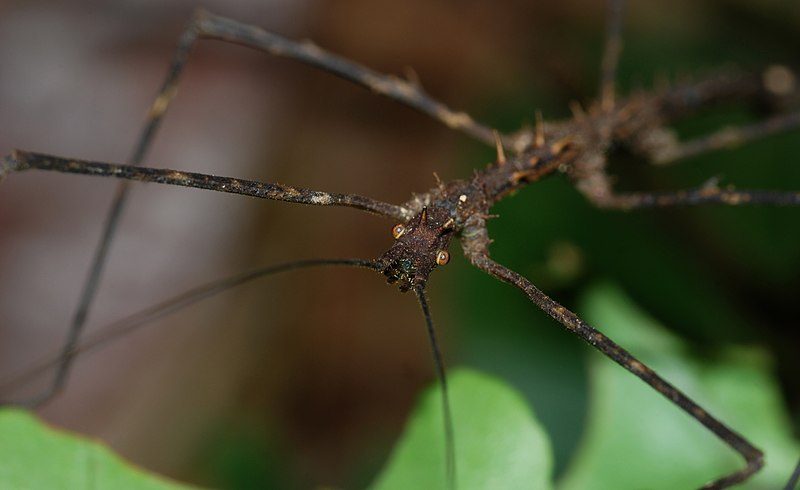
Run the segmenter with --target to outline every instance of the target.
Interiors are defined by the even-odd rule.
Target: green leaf
[[[492,377],[470,370],[459,369],[451,371],[448,380],[454,422],[458,490],[486,489],[552,489],[552,455],[549,440],[522,397],[504,383]],[[439,389],[430,389],[425,392],[387,466],[372,488],[376,490],[405,490],[414,488],[435,489],[445,488],[444,433]]]
[[[559,486],[560,490],[622,489],[632,488],[665,489],[692,489],[744,466],[743,460],[697,422],[631,374],[595,352],[590,361],[591,391],[588,426],[582,445]],[[765,468],[740,488],[783,488],[800,453],[798,445],[791,437],[791,427],[766,356],[758,349],[727,349],[710,359],[697,359],[680,340],[670,334],[639,310],[615,287],[604,285],[591,289],[580,309],[588,321],[599,328],[725,423],[745,436],[765,453]]]
[[[144,490],[170,490],[194,488],[168,480],[163,477],[146,473],[124,461],[100,442],[85,439],[45,425],[34,415],[26,411],[15,409],[1,409],[0,414],[0,489],[29,490],[55,489],[64,490],[109,489]]]

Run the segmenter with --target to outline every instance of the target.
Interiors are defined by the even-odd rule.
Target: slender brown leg
[[[789,480],[783,490],[794,490],[797,484],[800,479],[800,462],[798,462]]]
[[[738,190],[719,188],[716,184],[712,183],[695,189],[670,192],[652,192],[646,193],[634,192],[605,195],[601,197],[595,196],[593,200],[598,206],[606,208],[628,210],[636,208],[655,207],[668,207],[707,204],[721,204],[734,206],[753,205],[800,206],[800,192],[792,191]]]
[[[423,285],[418,285],[413,288],[421,307],[426,324],[427,332],[434,360],[434,364],[441,389],[441,397],[445,439],[445,452],[446,470],[445,474],[446,488],[450,490],[456,490],[457,486],[456,471],[455,438],[446,376],[443,357],[438,343],[432,318],[429,308]]]
[[[344,206],[400,220],[408,219],[411,215],[411,211],[399,206],[357,195],[332,193],[292,187],[278,184],[167,169],[113,164],[65,158],[38,153],[17,150],[0,162],[0,174],[34,169],[123,179],[130,181],[146,182],[202,189],[294,203],[323,206]]]
[[[328,267],[351,267],[378,270],[380,266],[375,261],[359,259],[312,259],[290,262],[263,267],[232,275],[197,286],[98,329],[94,334],[86,337],[68,353],[72,357],[91,351],[118,339],[135,330],[153,324],[158,320],[182,310],[199,302],[213,297],[247,283],[281,273],[309,268]],[[23,370],[0,379],[0,394],[26,382],[63,362],[64,356],[62,351],[36,362],[33,362]],[[0,399],[0,406],[8,404],[19,404],[10,400]]]
[[[274,55],[293,59],[328,72],[362,86],[374,92],[399,102],[430,116],[451,128],[462,132],[489,145],[495,145],[494,130],[475,121],[466,113],[452,110],[426,93],[418,83],[393,76],[382,74],[326,51],[309,41],[295,42],[259,28],[201,10],[196,14],[196,26],[199,37],[223,40],[261,50]],[[502,144],[510,148],[515,148],[515,137],[501,135]]]
[[[708,483],[703,489],[723,489],[744,481],[761,468],[763,464],[763,453],[743,437],[718,420],[683,393],[602,333],[582,320],[574,313],[555,301],[533,285],[528,279],[489,258],[485,245],[481,245],[479,237],[470,242],[464,244],[465,253],[474,265],[488,274],[521,290],[535,304],[551,317],[592,346],[635,375],[694,418],[743,457],[746,463],[745,467],[731,474]]]
[[[594,169],[583,169],[586,173],[573,175],[576,188],[582,193],[595,205],[602,208],[626,210],[650,207],[668,207],[710,204],[720,204],[734,206],[749,205],[800,206],[800,191],[781,191],[754,189],[737,190],[732,186],[720,187],[716,179],[710,179],[700,187],[675,191],[639,192],[616,192],[613,188],[613,181],[601,167]]]
[[[609,11],[608,16],[606,34],[601,65],[601,75],[599,93],[601,108],[605,111],[609,111],[613,109],[615,104],[616,76],[619,60],[622,49],[622,34],[623,0],[610,0],[608,7]]]
[[[416,84],[394,77],[381,74],[324,51],[310,42],[299,43],[288,40],[255,27],[198,10],[194,15],[181,36],[166,77],[148,113],[146,121],[128,163],[135,167],[143,161],[172,98],[176,95],[179,78],[188,60],[189,54],[198,38],[205,37],[240,44],[262,50],[275,55],[291,58],[333,73],[418,110],[454,129],[461,131],[488,144],[494,144],[495,138],[492,129],[478,123],[465,113],[454,111],[429,96]],[[109,250],[128,197],[129,184],[125,182],[118,187],[111,206],[75,311],[72,317],[63,351],[63,362],[59,365],[52,384],[41,393],[27,400],[21,401],[20,405],[37,406],[46,402],[62,389],[68,376],[74,351],[89,315],[90,309],[98,289]],[[502,136],[503,144],[512,148],[515,138]]]

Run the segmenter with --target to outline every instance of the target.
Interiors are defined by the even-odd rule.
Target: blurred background
[[[148,326],[78,361],[66,392],[40,412],[50,421],[103,439],[132,461],[169,476],[202,485],[247,488],[365,487],[390,452],[420,389],[433,381],[433,367],[418,305],[367,271],[319,269],[278,276],[230,292]],[[710,359],[728,345],[757,345],[769,350],[795,423],[800,412],[800,363],[796,307],[800,284],[800,220],[797,209],[708,207],[623,213],[594,210],[568,183],[557,178],[534,185],[496,207],[492,254],[569,307],[589,284],[601,278],[619,283],[644,309],[692,343],[698,355]],[[310,68],[236,46],[206,40],[197,46],[147,162],[152,165],[284,183],[316,189],[355,193],[397,203],[434,185],[433,171],[445,180],[465,177],[493,159],[495,152],[406,108]],[[203,7],[296,39],[306,39],[380,71],[401,74],[412,68],[430,94],[505,132],[533,122],[536,108],[548,119],[568,117],[568,101],[588,102],[595,94],[605,15],[604,1],[568,0],[559,2],[374,0],[306,1],[206,0]],[[0,153],[19,148],[109,162],[126,162],[195,1],[6,1],[0,5]],[[390,243],[393,223],[351,210],[304,207],[191,190],[137,185],[117,239],[90,322],[92,330],[200,283],[257,266],[307,257],[377,257]],[[59,348],[81,287],[115,183],[93,178],[32,172],[8,177],[0,186],[0,377],[5,378]],[[560,472],[579,443],[586,407],[585,348],[516,292],[470,268],[455,245],[452,263],[432,277],[428,295],[449,365],[466,365],[499,375],[524,393],[550,431]],[[779,1],[723,0],[631,3],[626,9],[621,88],[652,87],[656,80],[688,80],[727,66],[760,67],[772,63],[796,63],[800,47],[800,4]],[[796,132],[662,169],[622,160],[612,167],[621,188],[664,190],[695,186],[714,176],[743,188],[800,189],[800,138]],[[757,120],[745,107],[730,107],[679,126],[682,137],[703,134],[718,126]],[[49,380],[43,378],[10,396],[33,394]]]

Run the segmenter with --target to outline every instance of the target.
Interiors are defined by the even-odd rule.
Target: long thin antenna
[[[22,372],[0,381],[0,391],[5,391],[25,382],[56,365],[61,371],[66,356],[71,360],[79,354],[95,349],[136,329],[209,298],[249,282],[275,274],[301,269],[324,266],[342,266],[357,267],[378,270],[379,266],[375,261],[360,259],[310,259],[267,266],[222,278],[193,288],[150,307],[137,312],[102,328],[89,338],[80,343],[75,342],[66,349],[60,350],[57,354],[49,356],[27,368]],[[36,399],[18,401],[0,400],[0,405],[35,406]]]
[[[443,359],[438,344],[432,319],[424,292],[424,286],[418,283],[414,288],[425,318],[429,340],[433,354],[436,371],[441,387],[443,419],[444,417],[445,441],[446,471],[446,475],[447,489],[454,490],[457,488],[455,465],[455,439],[447,385]]]

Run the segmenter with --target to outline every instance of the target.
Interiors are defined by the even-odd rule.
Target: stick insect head
[[[401,291],[405,292],[417,285],[424,286],[430,274],[437,265],[445,265],[449,260],[449,253],[447,249],[455,227],[453,218],[446,209],[439,207],[427,207],[405,223],[395,225],[392,230],[395,242],[377,261],[389,283],[397,282]]]

